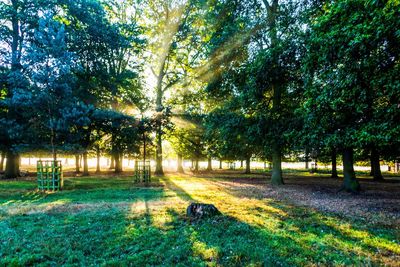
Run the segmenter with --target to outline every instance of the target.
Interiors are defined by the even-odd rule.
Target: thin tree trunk
[[[100,163],[101,155],[99,147],[97,147],[96,150],[96,156],[97,160],[96,165],[96,173],[100,173],[101,172]]]
[[[182,154],[178,153],[178,157],[177,164],[178,165],[177,168],[177,172],[180,173],[184,173],[184,170],[182,165],[183,159]]]
[[[6,153],[6,158],[7,158],[4,176],[7,179],[17,178],[20,175],[19,170],[19,166],[20,158],[19,154],[12,152],[14,151],[8,150]]]
[[[354,162],[353,157],[353,149],[351,148],[347,148],[343,150],[343,171],[344,179],[343,183],[342,188],[343,189],[349,192],[353,192],[355,193],[360,191],[360,187],[359,183],[356,178],[353,165]]]
[[[274,145],[273,147],[272,158],[272,165],[273,163],[272,169],[271,184],[274,185],[282,185],[284,184],[282,176],[281,154],[281,151],[279,146],[278,145]]]
[[[207,171],[212,171],[212,160],[210,156],[208,159]]]
[[[157,127],[156,136],[156,164],[155,175],[159,175],[160,176],[164,175],[163,167],[162,162],[163,162],[162,151],[162,131],[161,122],[159,122],[159,124]]]
[[[309,152],[307,148],[305,151],[305,169],[308,170],[309,168]]]
[[[246,165],[245,174],[250,174],[251,172],[251,168],[250,163],[251,165],[250,157],[246,157]]]
[[[241,160],[240,164],[240,168],[243,168],[243,160]]]
[[[199,161],[196,157],[195,162],[194,172],[197,173],[199,170]]]
[[[222,158],[219,162],[219,169],[222,169],[222,162],[223,164]]]
[[[1,154],[0,167],[0,171],[3,171],[4,169],[4,164],[5,156],[6,156],[4,151],[2,151]]]
[[[83,174],[81,175],[85,176],[89,176],[88,164],[88,160],[87,155],[88,155],[87,151],[85,151],[82,156],[83,162]]]
[[[373,178],[373,180],[377,181],[381,181],[384,179],[381,172],[380,165],[380,160],[378,151],[374,148],[371,151],[371,157],[370,155],[371,165],[371,170]]]
[[[79,162],[80,158],[79,154],[76,154],[75,157],[75,165],[76,171],[75,171],[77,174],[80,173],[80,166]]]
[[[162,129],[161,118],[159,118],[156,125],[156,162],[155,175],[159,175],[160,176],[164,175],[163,167],[162,146],[162,137],[163,133]],[[158,76],[157,77],[156,98],[156,112],[162,112],[163,110],[163,106],[162,102],[163,94],[162,84],[165,73],[164,74],[164,69],[166,58],[166,57],[162,60]]]
[[[337,154],[335,149],[333,149],[331,157],[332,165],[332,170],[331,177],[334,178],[338,178],[337,167]]]

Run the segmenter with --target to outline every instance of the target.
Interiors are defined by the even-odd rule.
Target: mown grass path
[[[136,187],[128,177],[72,178],[66,180],[66,189],[61,192],[46,194],[35,191],[35,183],[30,181],[0,181],[0,253],[1,265],[114,265],[227,266],[250,266],[281,265],[285,266],[322,265],[398,265],[400,258],[400,235],[398,229],[377,224],[369,225],[360,220],[343,217],[263,196],[261,187],[246,185],[245,178],[236,181],[231,179],[169,175],[157,181],[149,187]],[[215,204],[224,216],[194,222],[189,222],[185,216],[185,209],[190,202],[203,202]]]

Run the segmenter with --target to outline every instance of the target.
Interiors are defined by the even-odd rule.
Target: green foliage
[[[383,148],[392,146],[398,142],[398,136],[399,128],[393,120],[397,120],[399,113],[397,107],[399,86],[393,75],[399,70],[398,58],[400,54],[398,48],[399,37],[397,33],[399,10],[394,3],[369,1],[338,1],[325,5],[322,12],[311,24],[307,58],[305,65],[308,74],[304,106],[306,110],[306,128],[307,136],[317,140],[325,146],[341,148],[348,147],[360,148],[375,147],[384,152]]]

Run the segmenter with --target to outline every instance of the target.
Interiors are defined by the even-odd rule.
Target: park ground
[[[0,265],[103,265],[107,266],[126,265],[141,266],[145,265],[182,266],[247,266],[362,265],[373,266],[377,265],[400,266],[400,184],[395,178],[380,184],[364,179],[360,182],[364,191],[357,195],[337,191],[341,181],[322,175],[306,175],[302,173],[285,173],[286,186],[272,188],[268,183],[269,175],[261,174],[244,175],[237,171],[219,171],[194,175],[169,173],[164,177],[154,179],[150,185],[134,185],[131,175],[66,178],[64,191],[54,193],[42,193],[35,190],[36,186],[34,179],[28,178],[16,181],[0,181]],[[185,210],[190,202],[212,203],[222,212],[221,216],[191,222],[185,215]]]

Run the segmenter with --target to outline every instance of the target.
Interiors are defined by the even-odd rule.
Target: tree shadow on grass
[[[200,222],[197,226],[198,239],[205,245],[224,252],[231,249],[235,258],[240,260],[239,264],[245,263],[250,264],[286,263],[303,265],[306,261],[316,264],[373,264],[394,263],[400,252],[400,247],[393,239],[394,230],[376,229],[372,230],[368,229],[360,222],[354,222],[328,214],[323,214],[314,210],[290,205],[270,200],[264,207],[260,206],[258,212],[247,218],[225,216],[214,226],[210,227],[208,222],[204,223]],[[177,195],[184,200],[194,199],[183,189],[170,181],[174,186],[167,186],[171,190],[176,190]],[[235,194],[231,195],[227,194],[227,202],[230,197],[235,198]],[[230,257],[223,253],[218,258]],[[222,264],[226,263],[230,264],[233,262],[221,260]],[[261,254],[254,253],[261,250]],[[228,247],[226,243],[232,244]]]
[[[182,200],[190,202],[196,202],[196,201],[189,193],[176,183],[172,181],[172,180],[168,178],[163,178],[162,181],[167,189],[175,193],[177,197],[181,198]]]
[[[324,236],[331,235],[335,236],[339,240],[360,247],[372,255],[379,251],[390,254],[400,254],[399,237],[399,231],[395,229],[380,225],[367,225],[361,218],[357,219],[344,217],[330,212],[318,212],[316,209],[286,204],[281,201],[268,201],[268,206],[282,211],[287,214],[287,219],[296,227],[302,231],[312,233],[323,239]],[[211,182],[234,197],[245,200],[247,198],[254,199],[262,201],[266,200],[259,188],[250,186],[250,189],[240,190],[240,186],[235,186],[217,181]],[[396,238],[394,233],[398,233]],[[267,210],[262,211],[267,213]]]

